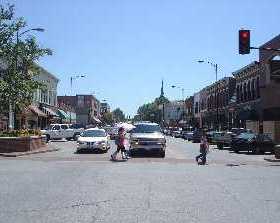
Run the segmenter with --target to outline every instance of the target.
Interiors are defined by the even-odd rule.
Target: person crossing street
[[[117,158],[117,154],[121,151],[122,159],[127,161],[128,157],[126,153],[125,146],[125,129],[122,127],[121,126],[118,130],[118,135],[115,141],[115,143],[117,146],[117,150],[111,155],[111,159],[114,160],[118,159]]]

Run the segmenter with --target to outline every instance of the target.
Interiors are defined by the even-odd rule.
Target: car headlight
[[[138,145],[136,144],[140,143],[138,141],[138,139],[133,139],[129,142],[132,144]]]

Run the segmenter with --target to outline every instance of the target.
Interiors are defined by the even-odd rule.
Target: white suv
[[[77,129],[69,128],[71,127],[67,124],[51,124],[49,128],[45,130],[41,130],[42,134],[46,135],[47,141],[54,139],[59,139],[66,138],[64,139],[70,140],[72,139],[77,140],[78,136],[82,133],[82,130],[81,129]]]

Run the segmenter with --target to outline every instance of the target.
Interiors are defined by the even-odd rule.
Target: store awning
[[[70,119],[67,113],[60,109],[58,109],[58,112],[59,116],[63,119],[67,119],[65,120]]]
[[[60,116],[55,112],[54,112],[51,108],[43,107],[44,110],[51,116]]]
[[[31,105],[28,107],[29,109],[30,110],[35,114],[40,117],[47,117],[47,115],[40,110],[37,106]]]

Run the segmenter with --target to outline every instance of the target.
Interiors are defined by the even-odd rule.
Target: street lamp
[[[15,56],[15,69],[17,73],[18,63],[18,48],[19,40],[20,36],[21,36],[31,31],[45,32],[43,28],[31,28],[33,29],[29,29],[20,33],[19,32],[18,30],[16,33],[16,42],[15,51],[16,49]],[[9,128],[11,131],[14,127],[14,113],[13,109],[14,109],[12,104],[10,101],[9,106]]]
[[[184,93],[185,89],[184,88],[180,86],[172,85],[171,88],[176,88],[181,90],[182,94],[182,101],[183,105],[182,116],[183,121],[185,117],[185,109],[184,96],[185,98]],[[178,110],[177,112],[177,117],[178,115]]]
[[[215,72],[215,79],[216,83],[215,94],[216,102],[215,100],[216,104],[216,129],[220,128],[219,127],[219,121],[218,106],[218,86],[217,81],[218,71],[218,67],[217,63],[214,63],[210,61],[200,60],[198,60],[198,63],[205,63],[203,62],[210,64],[213,68],[214,66]]]
[[[172,85],[171,88],[176,88],[181,90],[182,94],[182,101],[184,101],[184,93],[185,89],[182,87],[174,85]]]
[[[71,90],[70,88],[71,92],[71,96],[72,94],[72,90],[73,80],[76,80],[77,79],[86,77],[86,75],[73,75],[75,76],[71,76],[70,79],[70,84]]]

